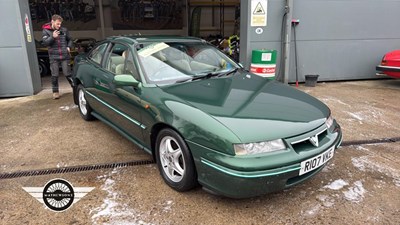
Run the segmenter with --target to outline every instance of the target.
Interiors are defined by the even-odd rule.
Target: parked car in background
[[[92,48],[95,44],[97,42],[96,39],[88,37],[81,37],[74,39],[73,43],[74,43],[75,48],[78,53],[82,53],[87,52],[92,49]]]
[[[51,74],[50,67],[50,63],[47,46],[43,45],[40,41],[36,40],[35,41],[36,49],[38,60],[39,67],[39,71],[41,76],[46,76]],[[70,51],[71,55],[70,65],[72,66],[74,61],[74,57],[78,54],[78,51],[74,48]]]
[[[395,78],[400,78],[400,50],[395,50],[385,54],[382,59],[380,64],[376,67],[376,71],[377,71],[376,75],[386,75]]]
[[[152,155],[166,184],[178,191],[187,191],[200,184],[205,190],[232,198],[247,198],[281,190],[290,187],[306,180],[318,173],[334,155],[342,140],[342,131],[326,105],[317,99],[303,92],[284,84],[248,72],[232,59],[204,40],[189,37],[155,36],[112,37],[100,42],[86,54],[81,54],[76,57],[73,72],[73,95],[83,120],[99,119],[109,125],[144,150]]]
[[[50,70],[49,59],[48,51],[47,47],[43,45],[40,41],[35,40],[37,56],[38,58],[39,67],[39,71],[41,76],[45,76],[49,74],[50,74]]]

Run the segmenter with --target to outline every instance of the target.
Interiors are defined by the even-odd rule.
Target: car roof
[[[125,41],[130,42],[140,43],[153,42],[200,42],[205,42],[205,41],[199,38],[195,37],[190,37],[171,35],[125,35],[123,36],[115,36],[109,37],[105,40]]]

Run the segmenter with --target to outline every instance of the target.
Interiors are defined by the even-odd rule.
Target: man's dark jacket
[[[46,46],[48,47],[49,58],[51,61],[54,60],[68,60],[70,59],[70,55],[68,52],[67,47],[68,47],[72,50],[73,45],[73,41],[66,27],[60,27],[60,34],[57,38],[53,38],[53,34],[54,30],[51,26],[51,23],[47,23],[42,26],[43,29],[42,34],[42,43]]]

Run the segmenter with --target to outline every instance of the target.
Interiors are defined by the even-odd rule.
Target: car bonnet
[[[259,76],[242,73],[243,74],[228,77],[218,78],[213,78],[202,80],[179,84],[163,88],[164,91],[177,97],[191,105],[206,113],[227,127],[240,139],[245,142],[266,140],[266,138],[272,140],[277,138],[292,137],[309,131],[323,125],[330,112],[329,108],[323,103],[317,99],[303,92],[286,85]]]

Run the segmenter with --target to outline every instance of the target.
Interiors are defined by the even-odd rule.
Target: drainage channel
[[[360,145],[375,144],[392,143],[396,142],[400,142],[400,137],[394,137],[390,138],[386,138],[376,139],[364,140],[346,141],[342,142],[341,146],[345,146]]]
[[[92,165],[74,166],[58,168],[42,169],[38,170],[22,171],[7,173],[0,174],[0,180],[3,179],[10,179],[14,178],[34,176],[54,174],[70,173],[77,172],[90,171],[94,170],[107,169],[127,167],[141,165],[153,164],[155,162],[152,160],[137,160],[135,161],[123,162]]]
[[[9,179],[22,177],[37,176],[42,175],[57,174],[77,172],[90,171],[94,170],[107,169],[127,167],[141,165],[145,165],[152,164],[155,162],[152,160],[135,160],[137,161],[122,162],[92,165],[74,166],[58,168],[42,169],[38,170],[22,171],[7,173],[0,174],[0,179]],[[400,142],[400,137],[394,137],[390,138],[386,138],[365,140],[346,141],[342,142],[341,146],[353,146],[371,144],[378,144],[389,143]]]

